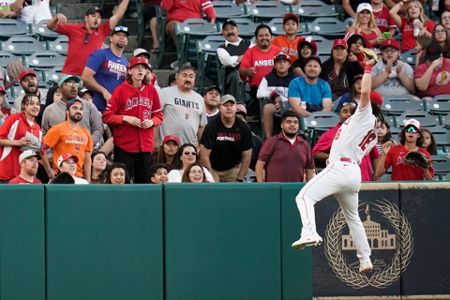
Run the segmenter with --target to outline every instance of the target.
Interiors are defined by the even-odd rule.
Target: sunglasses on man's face
[[[410,127],[406,128],[406,132],[409,133],[416,133],[418,132],[416,128],[412,126],[408,126]]]

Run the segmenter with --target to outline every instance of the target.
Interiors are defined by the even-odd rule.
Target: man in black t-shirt
[[[242,182],[246,174],[250,164],[252,152],[252,135],[249,126],[243,121],[236,117],[236,100],[232,95],[226,94],[221,99],[220,112],[220,116],[214,119],[206,125],[200,143],[200,155],[202,163],[210,170],[216,182]]]

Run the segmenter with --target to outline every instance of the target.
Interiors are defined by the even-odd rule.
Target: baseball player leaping
[[[316,231],[315,213],[314,205],[328,196],[334,195],[341,207],[355,245],[360,263],[359,272],[364,273],[372,271],[373,266],[370,259],[371,251],[363,225],[358,212],[358,195],[361,184],[361,174],[359,164],[365,153],[369,152],[377,142],[377,137],[375,131],[376,117],[372,114],[380,115],[380,108],[370,104],[371,82],[371,68],[377,61],[377,56],[372,50],[363,49],[367,61],[361,85],[361,99],[354,114],[342,124],[333,141],[328,161],[327,167],[304,186],[296,197],[296,201],[300,214],[303,227],[300,239],[293,243],[292,247],[296,249],[303,249],[309,246],[316,246],[322,243],[322,239]]]

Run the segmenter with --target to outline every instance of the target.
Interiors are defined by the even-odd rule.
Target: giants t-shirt
[[[244,54],[239,68],[246,68],[255,67],[255,75],[248,78],[250,86],[258,86],[265,75],[272,71],[274,63],[272,58],[281,51],[277,46],[271,45],[267,51],[263,51],[255,46],[248,49]]]
[[[128,62],[127,58],[123,55],[119,57],[112,52],[110,48],[95,51],[89,58],[86,65],[88,67],[95,72],[95,80],[112,94],[115,88],[121,84],[125,79],[127,71]],[[101,113],[105,110],[107,103],[102,94],[94,91],[93,96],[93,102]]]

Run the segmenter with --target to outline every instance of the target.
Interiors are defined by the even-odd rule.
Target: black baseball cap
[[[219,94],[222,94],[222,92],[220,88],[216,85],[212,85],[206,88],[205,89],[203,93],[203,95],[204,95],[210,91],[212,90],[216,90]]]
[[[129,35],[129,31],[128,27],[124,26],[115,26],[111,33],[111,35],[113,35],[120,32],[124,32],[127,36]]]
[[[426,49],[425,58],[425,60],[430,60],[430,61],[438,59],[441,56],[442,52],[442,48],[437,41],[432,41]]]
[[[68,101],[66,105],[66,110],[69,110],[71,106],[75,104],[75,102],[83,103],[81,99],[77,98],[75,98],[73,99]]]
[[[237,23],[233,20],[231,19],[227,19],[222,25],[222,30],[224,30],[225,26],[229,24],[234,25],[232,26],[238,27]]]
[[[94,12],[99,12],[102,17],[103,17],[103,12],[101,8],[97,6],[93,6],[95,7],[90,7],[90,8],[86,10],[85,14],[86,16],[92,14],[96,13]]]
[[[308,57],[305,60],[305,66],[309,61],[313,60],[317,61],[321,66],[321,61],[319,57],[317,56],[312,55]]]

